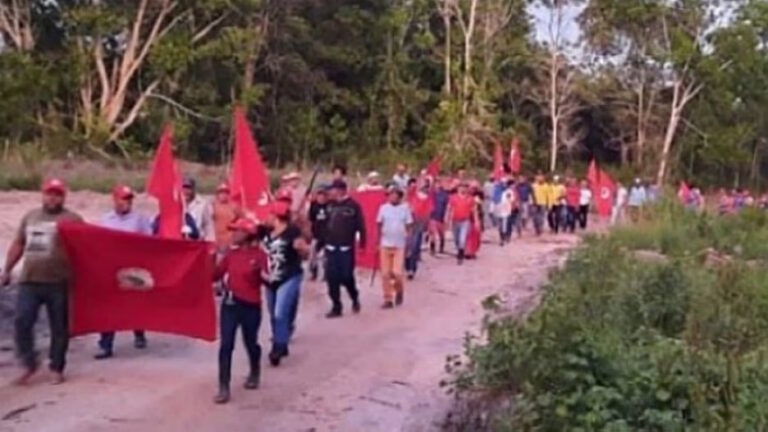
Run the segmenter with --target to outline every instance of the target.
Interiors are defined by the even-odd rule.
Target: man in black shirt
[[[332,309],[326,316],[330,318],[341,317],[343,308],[341,301],[341,286],[346,287],[353,304],[353,311],[357,314],[360,310],[359,296],[354,275],[355,261],[355,245],[359,234],[360,247],[365,247],[366,241],[365,225],[362,210],[358,203],[348,196],[347,184],[342,180],[337,179],[331,185],[331,200],[328,207],[328,220],[325,228],[326,276],[330,298],[332,302]]]
[[[309,210],[309,218],[311,225],[311,229],[313,240],[310,261],[310,271],[312,280],[316,280],[318,276],[318,272],[320,256],[325,247],[325,241],[328,219],[328,186],[321,186],[316,193],[315,199],[311,202]]]

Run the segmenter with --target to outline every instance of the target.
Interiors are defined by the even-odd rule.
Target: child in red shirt
[[[258,343],[258,332],[261,321],[261,287],[264,283],[268,267],[266,254],[254,240],[256,232],[255,222],[241,217],[228,226],[232,233],[232,244],[216,267],[213,280],[223,282],[224,289],[220,317],[220,329],[221,337],[219,355],[219,391],[214,400],[218,404],[229,402],[232,355],[237,327],[241,328],[250,364],[250,372],[244,384],[245,389],[256,389],[259,385],[261,348]]]

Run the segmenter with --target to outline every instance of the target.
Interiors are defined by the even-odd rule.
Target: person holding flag
[[[433,205],[432,198],[429,193],[429,184],[427,178],[423,178],[421,186],[414,178],[409,183],[409,190],[413,189],[412,193],[408,194],[408,203],[413,214],[414,222],[407,248],[405,262],[406,271],[408,279],[413,279],[418,269],[418,266],[421,259],[421,251],[424,235],[427,229]]]
[[[102,217],[99,223],[102,227],[123,232],[133,233],[147,235],[152,235],[152,228],[150,220],[142,214],[133,210],[133,206],[134,192],[128,185],[117,185],[113,190],[113,194],[114,209]],[[93,357],[98,360],[107,359],[113,357],[113,351],[115,332],[102,332],[98,344],[100,351]],[[146,349],[147,343],[144,330],[134,330],[134,345],[136,349]]]
[[[249,373],[243,387],[248,390],[258,389],[260,382],[260,370],[261,348],[258,342],[258,334],[261,321],[261,289],[267,278],[268,267],[266,254],[255,241],[257,225],[248,218],[239,218],[228,225],[232,235],[232,243],[217,264],[214,273],[214,281],[222,281],[224,288],[220,311],[220,345],[218,357],[219,377],[219,389],[214,399],[216,404],[223,404],[229,402],[232,361],[232,357],[237,329],[241,328],[244,344],[248,355],[249,365]]]
[[[50,179],[42,186],[42,206],[27,213],[22,219],[14,239],[9,248],[0,280],[0,288],[9,285],[12,271],[19,261],[24,260],[20,277],[17,283],[18,293],[16,311],[14,340],[17,354],[24,369],[23,374],[14,381],[19,385],[26,385],[40,365],[35,345],[34,327],[38,318],[40,306],[46,306],[51,336],[49,357],[50,361],[49,368],[53,375],[53,384],[64,383],[64,371],[69,340],[68,327],[68,280],[70,276],[70,268],[58,235],[58,223],[67,221],[72,222],[83,222],[82,217],[66,208],[65,204],[67,189],[63,181],[56,179]]]
[[[190,177],[185,177],[182,183],[183,198],[185,202],[186,212],[193,218],[195,226],[199,232],[199,236],[200,240],[209,241],[215,241],[215,236],[211,205],[208,201],[204,199],[197,194],[196,182],[194,178]]]

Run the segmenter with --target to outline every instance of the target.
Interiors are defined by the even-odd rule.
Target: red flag
[[[184,206],[181,192],[181,182],[173,155],[172,144],[173,127],[169,124],[164,128],[147,183],[147,193],[158,200],[159,213],[158,218],[158,236],[165,238],[182,238],[182,232]]]
[[[512,141],[510,150],[509,159],[509,166],[512,173],[516,174],[520,173],[521,169],[521,155],[519,147],[519,140],[516,136]]]
[[[71,297],[70,334],[77,335],[98,332],[140,329],[184,335],[211,341],[216,339],[216,317],[211,283],[213,271],[207,243],[153,237],[116,231],[79,223],[61,223],[59,232],[73,271]]]
[[[387,196],[386,191],[380,190],[370,190],[372,191],[355,192],[352,196],[361,206],[365,223],[366,235],[366,248],[357,247],[356,252],[356,263],[358,267],[371,269],[375,269],[379,267],[378,256],[378,247],[379,243],[377,218],[379,209],[387,200]]]
[[[603,217],[607,217],[611,215],[614,193],[616,188],[615,183],[611,177],[605,172],[598,168],[594,159],[590,165],[588,171],[587,178],[590,183],[592,190],[595,204],[598,214]]]
[[[502,152],[503,154],[501,143],[498,141],[495,142],[494,158],[493,173],[493,177],[495,181],[499,181],[504,176],[503,157]]]
[[[430,161],[425,170],[426,174],[434,178],[438,176],[440,172],[441,168],[441,156],[437,155]]]
[[[680,203],[684,205],[687,204],[690,197],[691,191],[689,186],[685,181],[681,181],[679,189],[677,195],[680,202]]]
[[[266,167],[257,149],[257,145],[252,135],[242,108],[236,107],[234,111],[234,121],[235,139],[234,152],[230,177],[230,183],[233,199],[247,209],[253,212],[257,218],[264,220],[268,216],[269,186],[269,179]]]

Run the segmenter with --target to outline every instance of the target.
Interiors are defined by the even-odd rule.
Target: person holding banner
[[[328,209],[328,220],[326,230],[326,270],[325,274],[332,306],[326,317],[331,318],[341,317],[343,313],[343,308],[341,300],[341,287],[345,286],[352,301],[353,313],[359,313],[361,307],[354,273],[355,267],[355,245],[359,235],[359,246],[364,249],[366,245],[366,232],[364,216],[360,205],[348,195],[348,188],[346,182],[342,180],[334,180],[331,186],[330,193],[331,200]]]
[[[268,308],[270,312],[273,344],[269,356],[270,363],[274,366],[279,366],[282,358],[287,357],[289,353],[288,345],[294,332],[303,275],[302,262],[309,254],[309,246],[303,237],[300,229],[291,222],[290,204],[284,201],[276,201],[270,207],[269,232],[264,242],[268,257],[268,283],[266,293]]]
[[[57,223],[65,221],[83,222],[81,216],[67,209],[65,203],[67,189],[62,180],[52,179],[45,182],[42,189],[42,207],[29,212],[23,217],[14,239],[8,251],[0,281],[0,287],[6,287],[11,281],[11,273],[18,262],[24,257],[24,261],[18,284],[18,293],[16,311],[14,340],[17,354],[24,368],[23,374],[14,381],[19,385],[26,385],[40,365],[35,346],[34,328],[42,305],[46,307],[50,329],[49,369],[53,374],[53,384],[64,383],[64,371],[69,340],[68,327],[68,282],[70,270],[63,247],[59,240]]]
[[[214,281],[225,281],[220,316],[220,345],[218,357],[219,375],[219,390],[213,401],[218,404],[228,403],[230,396],[232,357],[237,329],[241,329],[249,361],[249,373],[243,387],[249,390],[258,389],[260,382],[260,370],[261,348],[258,342],[258,333],[261,321],[261,288],[267,278],[268,267],[266,254],[255,241],[256,223],[246,218],[240,218],[230,223],[229,229],[232,233],[232,244],[217,265],[214,274]]]
[[[126,185],[117,185],[113,190],[114,209],[101,218],[99,225],[103,227],[118,231],[148,235],[152,235],[152,229],[150,220],[142,214],[133,210],[134,191]],[[101,360],[113,357],[113,349],[115,332],[102,332],[98,344],[100,351],[94,355],[94,359]],[[147,343],[144,330],[134,330],[134,345],[136,349],[146,349]]]

